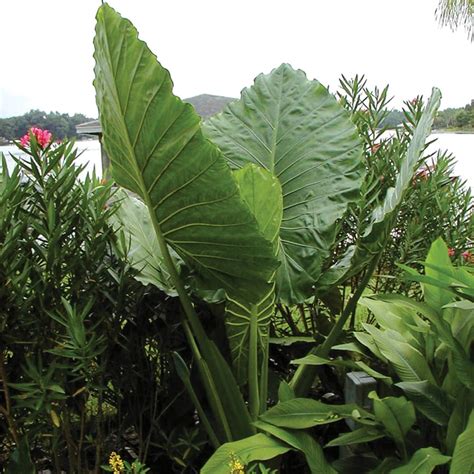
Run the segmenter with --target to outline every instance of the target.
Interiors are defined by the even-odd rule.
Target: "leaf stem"
[[[4,358],[3,347],[0,351],[0,374],[4,391],[4,395],[6,406],[4,407],[0,404],[0,412],[3,413],[7,420],[13,440],[18,447],[19,439],[15,424],[12,416],[11,409],[11,404],[6,373],[4,362]]]
[[[228,421],[211,372],[210,372],[205,360],[212,356],[209,346],[210,342],[196,313],[190,298],[185,289],[160,228],[148,194],[143,193],[144,201],[148,209],[158,243],[163,257],[164,263],[170,275],[170,279],[175,287],[189,326],[184,325],[185,332],[188,342],[197,362],[201,378],[204,385],[209,402],[213,410],[214,414],[220,423],[228,441],[233,441]],[[200,354],[203,353],[204,357]]]
[[[317,355],[324,358],[327,357],[333,345],[337,342],[341,335],[346,321],[355,309],[358,302],[369,282],[377,266],[381,253],[374,256],[368,267],[366,272],[356,291],[349,300],[342,313],[331,330],[325,341],[318,347],[312,348],[308,355]],[[293,376],[290,385],[297,397],[305,396],[310,389],[318,368],[317,366],[304,365],[300,365]]]
[[[252,305],[250,309],[250,324],[249,347],[248,372],[249,400],[249,409],[252,420],[256,420],[259,414],[260,408],[259,386],[258,373],[258,312],[257,305]]]

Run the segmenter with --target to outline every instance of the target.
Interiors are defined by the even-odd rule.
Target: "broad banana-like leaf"
[[[385,437],[385,433],[378,427],[370,426],[365,426],[349,432],[340,435],[336,438],[327,443],[325,447],[344,446],[368,442]]]
[[[280,230],[279,255],[282,264],[277,273],[277,295],[283,303],[301,303],[313,294],[312,286],[319,277],[322,265],[335,241],[336,221],[342,217],[349,203],[358,198],[364,172],[362,165],[362,151],[355,127],[352,123],[349,115],[329,92],[317,81],[309,81],[303,72],[284,63],[267,75],[258,75],[252,87],[243,90],[240,100],[229,104],[222,113],[208,119],[204,125],[204,131],[219,147],[232,167],[239,168],[250,162],[265,168],[280,180],[283,193],[283,218]]]
[[[260,284],[259,289],[253,287],[253,293],[258,295],[257,299],[253,300],[250,295],[244,299],[229,293],[226,308],[226,328],[237,379],[241,383],[246,383],[248,375],[256,377],[261,366],[268,343],[268,330],[270,319],[274,312],[275,288],[274,281]],[[256,219],[262,234],[272,243],[275,255],[278,247],[277,241],[282,215],[282,196],[280,184],[274,176],[264,169],[253,164],[249,164],[243,168],[234,172],[242,197],[249,207]]]
[[[426,258],[426,263],[428,264],[425,268],[425,274],[428,278],[432,278],[443,283],[451,284],[453,282],[453,278],[446,274],[453,268],[448,252],[448,248],[442,238],[439,238],[433,242]],[[443,306],[452,302],[453,298],[452,292],[444,290],[439,287],[426,284],[422,284],[425,303],[431,307],[436,311],[441,312]],[[441,272],[431,266],[431,265],[443,267],[446,267],[445,272]]]
[[[456,391],[454,408],[450,417],[448,424],[446,438],[446,443],[447,453],[451,454],[454,450],[455,445],[459,436],[465,429],[467,425],[469,417],[472,411],[473,407],[472,392],[463,386],[461,389]]]
[[[115,230],[121,237],[117,242],[123,247],[121,251],[125,254],[132,267],[138,271],[135,278],[144,284],[152,284],[171,296],[177,296],[176,291],[166,268],[157,238],[150,219],[148,209],[142,201],[128,194],[120,189],[116,196],[119,208],[111,217],[112,224]],[[176,254],[174,261],[183,263]]]
[[[391,231],[400,205],[412,181],[419,158],[424,149],[426,140],[429,136],[434,119],[440,104],[441,94],[438,89],[433,88],[432,94],[423,112],[420,120],[415,130],[410,144],[393,188],[389,188],[381,204],[374,209],[369,224],[363,232],[359,240],[354,246],[350,246],[342,258],[322,275],[317,284],[318,292],[323,292],[333,286],[341,283],[362,270],[374,256],[382,252],[388,237]]]
[[[174,249],[186,263],[199,273],[202,281],[210,288],[223,288],[237,295],[242,288],[249,289],[256,282],[267,282],[277,266],[270,243],[260,233],[255,219],[240,197],[237,185],[220,150],[202,135],[199,117],[191,105],[183,102],[172,93],[172,82],[168,71],[164,69],[144,42],[139,40],[135,27],[106,4],[98,10],[95,43],[95,88],[103,134],[103,142],[111,160],[112,174],[118,184],[136,193],[148,207],[157,239]]]

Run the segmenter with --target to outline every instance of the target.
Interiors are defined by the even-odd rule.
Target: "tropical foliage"
[[[470,473],[474,467],[468,439],[472,440],[474,413],[474,365],[471,359],[470,352],[474,338],[474,276],[464,268],[452,266],[448,254],[448,247],[439,239],[433,243],[424,264],[425,273],[421,274],[406,266],[408,278],[422,283],[424,297],[423,303],[399,294],[380,295],[362,298],[360,303],[371,310],[378,325],[364,324],[364,332],[354,332],[356,343],[333,348],[354,354],[354,358],[328,358],[312,355],[292,362],[298,364],[325,365],[357,370],[364,367],[361,363],[365,358],[362,348],[368,349],[382,364],[386,373],[368,369],[368,373],[379,380],[379,390],[389,395],[381,399],[375,391],[369,394],[372,407],[368,409],[352,404],[330,404],[312,399],[298,398],[290,391],[283,396],[278,404],[262,414],[255,425],[284,447],[301,451],[304,455],[311,472],[347,472],[354,463],[365,472],[391,472],[395,473],[430,472],[437,466],[450,463],[450,473]],[[344,432],[325,444],[325,448],[349,446],[348,456],[329,465],[321,449],[305,430],[316,427],[315,434],[326,424],[338,423],[344,419],[350,420],[352,430]],[[244,461],[267,460],[270,452],[249,438],[236,444],[223,445],[204,466],[203,472],[213,472],[223,453],[236,452]],[[373,442],[388,437],[391,443],[390,456],[386,454],[387,446]],[[305,439],[305,443],[294,443],[298,437]]]
[[[471,263],[472,198],[461,181],[452,179],[452,158],[446,153],[426,157],[426,143],[442,97],[436,88],[426,103],[420,98],[405,104],[403,128],[388,136],[382,124],[387,115],[388,89],[368,90],[363,77],[343,78],[336,96],[286,63],[258,77],[237,101],[203,123],[192,107],[173,94],[171,78],[129,22],[106,4],[99,7],[94,44],[96,98],[113,181],[100,181],[93,175],[81,180],[82,167],[75,167],[76,153],[73,142],[55,143],[50,133],[33,127],[18,145],[26,155],[10,172],[4,159],[0,190],[0,289],[2,297],[0,346],[1,368],[0,414],[9,472],[33,472],[36,467],[71,472],[201,472],[205,473],[348,472],[355,465],[367,472],[428,472],[449,467],[456,474],[469,467],[472,425],[471,312],[472,274],[450,263]],[[361,404],[344,402],[342,386],[347,371],[362,370],[380,383]],[[426,234],[447,239],[435,241],[424,264],[420,264],[430,247]],[[410,276],[402,283],[399,263]],[[388,292],[382,296],[370,295],[371,288]],[[458,393],[463,403],[453,404]]]

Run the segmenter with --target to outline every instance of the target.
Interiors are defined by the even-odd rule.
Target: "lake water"
[[[437,149],[447,150],[454,154],[457,160],[455,171],[464,181],[465,179],[474,192],[474,134],[441,133],[431,135],[430,139],[436,138],[437,142],[430,146],[429,151],[431,152]],[[87,164],[87,171],[91,171],[95,168],[98,175],[101,175],[101,168],[100,145],[98,140],[77,141],[77,148],[82,153],[78,162]],[[9,153],[18,154],[18,149],[12,144],[7,146],[0,146],[0,152],[4,153],[8,160]]]

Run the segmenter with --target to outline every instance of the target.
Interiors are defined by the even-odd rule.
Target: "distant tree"
[[[381,127],[394,128],[395,128],[403,122],[404,118],[404,113],[396,109],[390,111],[387,115],[382,121],[380,125]]]
[[[34,109],[21,116],[0,119],[0,138],[9,141],[17,139],[26,133],[29,128],[33,127],[37,127],[49,130],[55,138],[62,139],[66,137],[76,137],[76,127],[78,124],[92,120],[82,114],[75,114],[71,116],[57,112],[46,113],[40,110]]]
[[[453,31],[461,27],[465,29],[470,40],[474,42],[474,0],[440,0],[436,12],[436,17],[442,26],[449,26]]]
[[[459,127],[465,127],[469,124],[470,120],[470,116],[467,111],[461,110],[456,116],[456,125]]]

